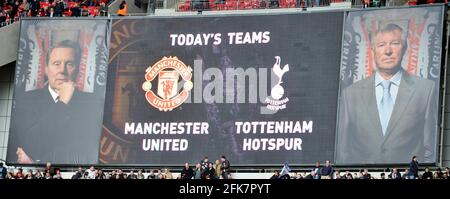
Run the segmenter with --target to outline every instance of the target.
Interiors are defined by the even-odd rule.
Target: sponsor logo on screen
[[[164,57],[152,66],[147,68],[145,76],[146,81],[142,85],[143,90],[146,91],[145,96],[148,102],[154,107],[162,111],[170,111],[184,103],[188,97],[189,91],[193,88],[193,84],[191,80],[192,76],[192,68],[186,65],[176,57]],[[156,89],[156,94],[152,89],[152,82],[157,79]],[[183,89],[179,92],[178,85],[183,85]]]

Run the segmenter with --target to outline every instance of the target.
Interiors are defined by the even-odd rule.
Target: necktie
[[[59,101],[60,97],[58,95],[55,100],[55,104],[56,103]]]
[[[393,108],[393,101],[390,92],[391,81],[389,80],[383,80],[385,81],[381,82],[381,86],[383,87],[383,96],[380,105],[379,115],[383,133],[383,135],[385,135],[390,118]]]

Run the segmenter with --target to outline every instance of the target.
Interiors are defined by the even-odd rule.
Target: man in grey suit
[[[406,50],[406,42],[402,28],[395,24],[386,24],[371,36],[372,48],[376,66],[376,72],[372,77],[359,81],[344,89],[341,94],[339,113],[339,118],[336,148],[336,162],[340,164],[351,164],[408,163],[414,154],[425,163],[435,162],[435,150],[437,127],[437,91],[433,81],[410,75],[401,68],[402,58]]]

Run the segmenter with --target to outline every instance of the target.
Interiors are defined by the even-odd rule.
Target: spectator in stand
[[[372,178],[370,174],[368,173],[368,169],[364,169],[364,171],[363,171],[361,179],[371,179]]]
[[[80,17],[81,15],[81,8],[80,8],[78,3],[77,2],[74,6],[74,8],[73,6],[71,10],[72,12],[72,16],[76,17]]]
[[[45,179],[52,179],[52,177],[50,173],[48,172],[46,172],[45,175]]]
[[[51,177],[52,176],[55,174],[55,170],[52,166],[50,162],[48,162],[47,161],[46,166],[44,171],[46,176],[47,173],[49,173]]]
[[[193,169],[189,166],[189,163],[185,163],[183,170],[181,172],[181,178],[184,179],[192,179],[194,177],[194,173]]]
[[[220,160],[216,160],[214,166],[214,168],[216,172],[215,176],[218,178],[221,176],[221,165]]]
[[[416,156],[413,156],[409,166],[409,171],[410,169],[409,177],[410,175],[409,179],[418,179],[419,164]]]
[[[272,180],[275,179],[280,179],[280,175],[279,171],[276,170],[270,179]]]
[[[313,179],[319,179],[321,178],[320,174],[321,176],[321,170],[320,163],[318,160],[315,165],[315,169],[314,167],[313,170],[315,174],[313,177],[315,178]]]
[[[43,175],[42,177],[41,171],[37,169],[35,171],[35,179],[45,179]]]
[[[430,173],[428,166],[427,168],[426,166],[425,171],[422,175],[422,179],[433,179],[433,175],[431,171]]]
[[[156,178],[154,179],[164,179],[163,172],[162,174],[161,170],[157,169],[156,172]]]
[[[194,174],[194,179],[201,179],[202,175],[202,172],[201,165],[202,164],[198,163],[197,162],[196,167],[194,172],[195,176]]]
[[[221,169],[222,175],[224,179],[228,179],[229,173],[228,174],[230,167],[230,163],[228,159],[223,155],[221,157]]]
[[[0,179],[5,179],[6,177],[7,172],[7,168],[5,166],[4,168],[3,162],[0,162]]]
[[[331,178],[333,174],[333,169],[331,165],[329,160],[326,160],[325,166],[321,169],[321,179],[331,179]]]
[[[11,16],[16,16],[16,15],[19,10],[19,8],[20,4],[18,0],[15,0],[13,4],[12,5]]]
[[[341,171],[337,170],[334,172],[333,179],[342,179],[342,175],[341,177],[340,172]]]
[[[129,175],[128,175],[127,179],[137,179],[137,177],[134,173],[134,171],[130,171]]]
[[[434,179],[443,179],[444,176],[443,175],[441,168],[437,168],[434,174]]]
[[[55,16],[54,13],[54,9],[55,8],[51,7],[50,8],[47,14],[49,14],[46,16],[50,17],[54,17]]]
[[[95,179],[95,170],[94,166],[91,165],[89,169],[85,171],[88,173],[87,179]]]
[[[310,173],[306,175],[305,173],[303,180],[304,179],[314,179],[315,174],[313,170],[311,171],[310,172]]]
[[[444,178],[446,179],[450,179],[450,168],[448,167],[445,168]]]
[[[206,155],[201,163],[201,166],[202,170],[206,170],[207,169],[210,162],[209,161],[208,157]]]
[[[413,6],[417,5],[417,2],[419,1],[415,0],[408,0],[408,4],[409,6]]]
[[[27,172],[26,176],[25,174],[25,179],[35,179],[35,178],[31,169],[30,168]]]
[[[402,174],[402,179],[409,179],[409,173],[410,173],[409,169],[405,169],[405,171],[403,175]]]
[[[5,15],[4,11],[0,11],[0,27],[6,25],[6,13]]]
[[[83,175],[83,172],[82,167],[79,167],[78,169],[72,177],[72,179],[81,179]]]
[[[167,169],[164,169],[164,175],[163,173],[164,179],[173,179],[173,176],[169,169],[165,168]]]
[[[347,170],[343,176],[342,175],[342,179],[353,179],[353,177],[351,173],[349,173],[351,172]]]
[[[209,162],[208,167],[204,170],[204,174],[209,175],[210,178],[212,179],[216,179],[219,178],[215,176],[215,172],[216,174],[214,167],[214,166],[212,162]]]
[[[15,179],[13,173],[12,172],[8,172],[5,178],[6,179]]]
[[[63,179],[61,175],[60,170],[56,170],[56,173],[54,177],[52,178],[55,179]]]
[[[104,174],[102,169],[98,169],[96,175],[95,179],[106,179],[106,175]]]
[[[121,4],[119,5],[119,9],[117,14],[119,15],[117,16],[126,16],[127,14],[127,8],[128,8],[126,4],[126,1],[124,0],[122,0]]]
[[[142,168],[141,170],[139,170],[137,175],[137,179],[145,179],[145,177],[143,173],[143,172]]]
[[[100,16],[108,16],[108,6],[106,6],[105,2],[101,2],[100,5],[99,12]]]
[[[36,17],[40,8],[40,1],[38,0],[31,0],[30,7],[31,12],[31,16],[35,17],[35,15]]]
[[[367,8],[371,6],[370,5],[371,0],[362,0],[362,2],[363,8]]]
[[[402,179],[400,172],[395,168],[394,168],[391,173],[390,175],[389,173],[389,178],[392,179]]]
[[[148,176],[147,175],[147,179],[155,179],[156,177],[153,170],[150,170],[150,172]]]

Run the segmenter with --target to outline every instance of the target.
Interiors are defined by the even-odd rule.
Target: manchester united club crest
[[[193,84],[191,80],[192,76],[192,68],[186,65],[176,57],[164,57],[153,65],[153,66],[146,68],[145,81],[142,86],[143,90],[146,91],[145,96],[150,105],[162,111],[170,111],[179,106],[186,101],[190,90],[193,88]],[[152,83],[157,77],[157,88],[152,91]],[[182,89],[177,88],[182,85]],[[154,90],[156,90],[156,95],[154,91]]]

